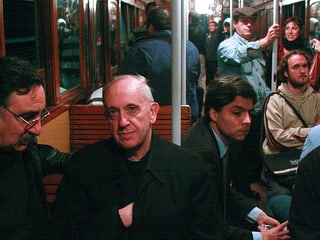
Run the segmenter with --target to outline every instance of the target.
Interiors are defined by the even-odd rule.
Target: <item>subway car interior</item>
[[[117,71],[129,48],[128,41],[131,33],[135,28],[144,24],[146,20],[146,5],[152,0],[0,0],[0,55],[20,57],[31,62],[41,76],[46,92],[46,103],[51,115],[42,122],[42,132],[37,142],[51,145],[64,152],[75,151],[84,145],[108,136],[107,126],[102,105],[96,108],[89,103],[89,99],[92,93],[108,82]],[[195,11],[201,14],[205,29],[207,29],[207,21],[211,19],[222,21],[232,15],[232,9],[237,7],[250,6],[258,9],[257,29],[255,34],[257,38],[265,35],[269,27],[275,22],[281,25],[289,16],[297,16],[303,20],[304,27],[303,32],[304,38],[308,41],[314,21],[320,21],[320,0],[206,0],[191,0],[187,1],[175,0],[156,0],[157,4],[171,11],[172,22],[177,21],[172,27],[173,35],[176,28],[183,32],[187,31],[188,12]],[[45,178],[48,202],[53,204],[55,197],[55,192],[61,176],[54,175]],[[190,118],[190,112],[181,108],[181,116],[178,120],[182,131],[191,126],[190,120],[185,126],[181,119],[186,116]],[[161,121],[166,125],[172,125],[172,110],[164,111],[163,115],[168,114]],[[69,52],[62,52],[64,43],[69,45]],[[174,127],[170,126],[162,132],[172,131]],[[169,134],[167,138],[172,141],[174,137]],[[62,40],[67,37],[68,43]],[[180,103],[184,103],[183,96]],[[320,31],[319,26],[316,32]]]

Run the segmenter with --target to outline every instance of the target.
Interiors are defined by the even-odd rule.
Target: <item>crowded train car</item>
[[[70,151],[70,129],[68,113],[70,105],[87,103],[91,93],[110,80],[112,75],[116,73],[129,48],[128,43],[130,35],[134,28],[143,25],[146,20],[145,6],[149,1],[122,1],[118,0],[98,1],[72,0],[42,1],[20,0],[5,0],[1,3],[1,26],[0,31],[1,37],[0,50],[1,56],[14,56],[23,58],[31,62],[41,75],[46,91],[47,105],[51,115],[42,122],[44,128],[40,140],[57,146],[65,151]],[[207,29],[207,20],[212,19],[222,21],[230,16],[230,9],[242,6],[253,6],[259,10],[259,14],[256,32],[257,37],[262,36],[267,33],[268,28],[273,22],[274,14],[279,14],[278,23],[282,23],[290,16],[299,16],[303,21],[303,34],[305,39],[309,39],[310,34],[319,32],[319,27],[314,28],[319,20],[320,2],[316,0],[310,1],[288,0],[280,1],[277,12],[274,8],[274,2],[270,1],[205,1],[207,4],[194,0],[190,0],[183,10],[188,11],[197,11],[197,7],[201,6],[202,25]],[[170,10],[173,2],[165,0],[156,0],[157,4]],[[187,24],[181,26],[188,27]]]
[[[131,38],[135,29],[143,26],[147,19],[147,7],[151,2],[166,9],[171,13],[172,30],[174,38],[180,38],[176,46],[181,46],[181,51],[186,49],[181,43],[188,30],[188,14],[193,11],[200,15],[200,23],[208,36],[208,22],[215,21],[219,29],[225,21],[233,17],[233,9],[250,6],[257,10],[255,37],[259,39],[266,35],[270,26],[277,22],[281,27],[289,17],[295,16],[302,20],[301,33],[305,45],[312,51],[311,38],[320,39],[320,0],[251,0],[236,1],[230,0],[191,0],[187,1],[153,0],[1,0],[0,5],[0,56],[20,57],[30,62],[41,77],[46,96],[46,105],[50,114],[41,122],[42,126],[41,134],[37,139],[39,143],[51,145],[63,152],[76,152],[84,146],[110,136],[110,130],[105,117],[105,109],[103,108],[101,87],[112,79],[121,70],[123,62],[132,46]],[[191,127],[194,122],[191,118],[192,110],[187,106],[184,93],[178,99],[166,104],[160,111],[155,129],[163,138],[180,144],[180,138],[175,138],[173,130],[177,126],[173,125],[173,118],[178,115],[178,136]],[[266,81],[273,92],[278,84],[274,73],[277,63],[275,48],[269,47],[265,53],[265,58],[267,62],[268,79]],[[62,175],[50,175],[45,178],[47,196],[47,200],[51,205],[55,200],[55,192]],[[173,80],[180,83],[176,85],[183,88],[186,76],[173,76]],[[178,114],[171,107],[174,103],[179,106]],[[172,68],[182,66],[175,63],[172,56]],[[226,35],[232,35],[233,27],[231,26]],[[183,52],[178,52],[177,58],[184,57]],[[201,115],[202,104],[198,104],[199,114]],[[219,76],[219,66],[215,76]],[[175,36],[175,31],[179,32],[179,36]],[[173,91],[179,92],[180,88]],[[260,143],[261,139],[255,139]]]

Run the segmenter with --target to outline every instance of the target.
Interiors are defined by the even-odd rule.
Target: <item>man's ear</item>
[[[156,121],[158,112],[160,108],[160,106],[157,102],[153,102],[152,104],[151,102],[151,115],[150,120],[153,125]]]
[[[211,108],[210,107],[209,113],[210,119],[214,122],[218,121],[217,120],[218,113],[215,109]]]
[[[289,72],[285,71],[283,73],[286,78],[288,78],[288,73]]]

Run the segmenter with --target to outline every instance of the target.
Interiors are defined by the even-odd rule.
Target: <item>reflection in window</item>
[[[37,45],[39,48],[39,40],[36,33],[37,25],[36,20],[36,11],[35,13],[36,5],[35,1],[8,0],[4,0],[3,3],[4,21],[5,33],[6,55],[9,56],[19,57],[26,60],[30,61],[36,68],[40,68],[41,66],[40,56],[38,55],[42,51],[37,51]]]
[[[115,66],[117,65],[117,61],[116,42],[116,28],[117,20],[116,22],[117,16],[117,8],[115,3],[110,3],[109,8],[110,15],[109,16],[109,22],[110,24],[109,29],[110,43],[109,41],[110,56],[110,60],[111,66]]]
[[[310,30],[309,35],[310,33],[310,39],[311,39],[315,38],[320,39],[320,1],[318,1],[313,3],[312,3],[310,7]]]
[[[79,26],[78,22],[79,18],[78,13],[78,0],[68,0],[66,1],[58,1],[58,26],[59,52],[60,74],[60,92],[63,92],[75,86],[79,85],[80,81],[80,49],[79,42],[80,44],[79,33]]]
[[[102,42],[103,24],[103,14],[104,9],[101,3],[101,1],[97,1],[96,10],[97,8],[96,23],[96,68],[95,70],[96,78],[93,78],[98,80],[98,82],[94,82],[94,88],[102,86],[104,82],[103,80],[104,76],[104,70],[105,72],[104,65],[104,43]]]

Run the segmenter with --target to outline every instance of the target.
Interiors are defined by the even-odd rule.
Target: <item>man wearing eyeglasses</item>
[[[280,35],[280,28],[279,24],[275,24],[269,27],[267,35],[259,40],[255,39],[254,33],[256,29],[258,15],[257,10],[251,7],[245,7],[241,8],[235,8],[233,12],[233,26],[235,30],[233,36],[221,42],[218,47],[218,60],[219,76],[234,75],[239,77],[245,80],[252,85],[257,95],[257,103],[255,104],[251,127],[245,141],[237,146],[231,146],[232,152],[240,151],[239,156],[230,160],[232,169],[237,169],[237,173],[234,175],[233,182],[234,187],[240,192],[244,193],[248,197],[258,198],[259,194],[251,191],[250,187],[250,183],[256,181],[260,181],[260,177],[262,166],[262,162],[260,159],[260,132],[262,119],[261,114],[264,102],[270,91],[266,85],[265,73],[264,71],[265,67],[264,52]]]
[[[47,217],[47,213],[44,190],[42,182],[42,176],[54,172],[62,172],[63,162],[69,158],[69,154],[61,153],[49,146],[37,144],[36,137],[40,135],[41,131],[41,121],[50,114],[45,107],[45,92],[40,79],[32,67],[30,63],[20,59],[11,57],[0,57],[0,239],[45,239]]]

